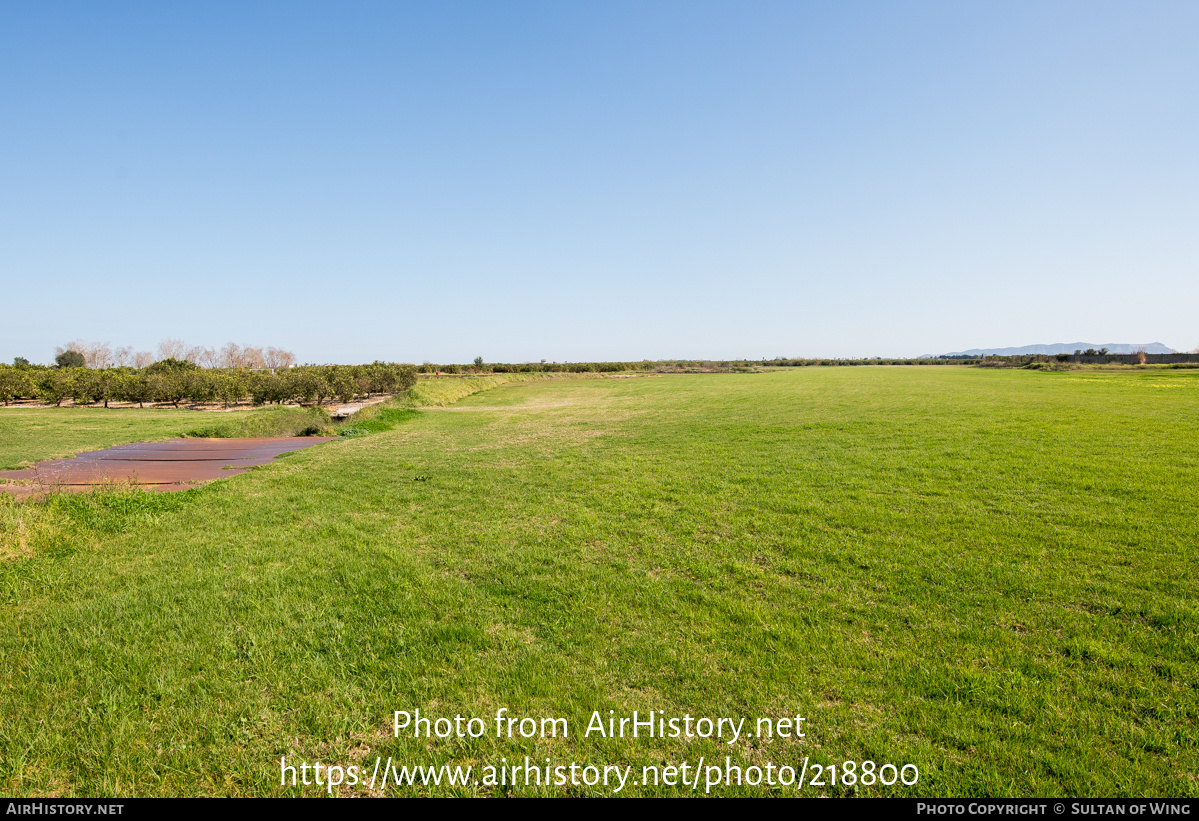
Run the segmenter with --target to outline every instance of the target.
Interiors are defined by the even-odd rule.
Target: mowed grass
[[[21,554],[0,563],[0,788],[18,795],[324,794],[324,787],[281,788],[279,759],[365,766],[382,756],[405,765],[537,763],[641,766],[712,760],[764,766],[870,760],[919,766],[916,786],[805,788],[803,795],[1196,795],[1199,791],[1199,584],[1195,576],[1199,465],[1199,374],[1180,372],[1061,374],[952,368],[801,368],[764,374],[541,381],[494,388],[446,407],[397,416],[391,429],[317,446],[162,504],[74,502],[81,510],[32,508]],[[718,741],[581,737],[593,710],[718,717],[806,716],[806,739]],[[572,734],[566,739],[395,739],[391,730],[394,710],[490,719],[503,706],[514,716],[566,717]],[[604,787],[527,787],[389,787],[399,794],[610,794]],[[691,789],[631,785],[620,794],[691,794]],[[771,790],[742,786],[716,792],[762,794]]]
[[[228,438],[300,435],[306,433],[335,433],[337,428],[321,410],[290,405],[217,412],[198,412],[190,410],[69,407],[55,408],[0,408],[0,470],[19,469],[39,461],[61,458],[137,441],[152,441],[184,436]],[[591,374],[496,374],[458,377],[422,378],[409,393],[389,400],[386,407],[440,406],[500,385],[549,379],[554,380],[588,378]],[[363,419],[373,417],[379,410],[374,405],[358,415]]]
[[[556,381],[600,378],[597,374],[589,373],[502,373],[461,376],[421,376],[405,396],[396,398],[395,403],[413,407],[438,407],[452,404],[470,395],[501,386],[543,381]]]

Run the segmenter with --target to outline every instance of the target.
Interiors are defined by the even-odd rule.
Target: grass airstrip
[[[915,785],[717,786],[717,794],[1006,796],[1199,795],[1199,371],[1041,372],[963,368],[808,368],[767,372],[630,378],[420,382],[409,399],[364,413],[339,440],[292,454],[245,474],[172,495],[113,490],[17,505],[0,493],[0,792],[12,795],[326,795],[328,786],[281,784],[281,762],[363,767],[360,783],[337,785],[332,794],[612,794],[611,786],[498,784],[367,785],[377,757],[405,766],[587,765],[631,767],[623,794],[692,794],[692,787],[637,784],[645,768],[718,761],[747,766],[916,765]],[[10,466],[118,443],[183,434],[195,429],[197,413],[66,409],[0,411],[0,461]],[[609,738],[584,732],[593,715],[629,717],[634,710],[674,717],[805,718],[805,738]],[[489,731],[480,738],[395,738],[395,710],[483,719]],[[494,715],[503,708],[509,716],[567,718],[567,737],[495,738]]]

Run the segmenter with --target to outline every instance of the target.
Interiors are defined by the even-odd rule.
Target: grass
[[[416,385],[403,395],[394,397],[382,403],[365,407],[343,422],[335,424],[333,429],[341,436],[353,437],[390,430],[401,422],[414,418],[417,408],[447,406],[467,397],[499,386],[554,379],[597,378],[592,374],[551,374],[529,373],[525,374],[489,374],[485,375],[421,378]]]
[[[1188,795],[1199,794],[1199,584],[1196,580],[1199,372],[1054,373],[942,368],[803,368],[769,373],[521,382],[401,416],[385,407],[373,418],[385,426],[177,496],[162,509],[102,500],[0,507],[0,533],[14,534],[21,514],[23,546],[0,564],[0,787],[12,795],[321,794],[324,788],[279,786],[279,758],[370,767],[378,754],[404,764],[535,762],[647,765],[732,759],[743,764],[862,761],[918,764],[921,780],[912,788],[806,788],[803,794],[972,795]],[[592,710],[741,717],[805,715],[804,741],[582,738]],[[393,739],[393,710],[491,718],[501,706],[518,716],[566,716],[573,733],[566,739]],[[402,794],[609,794],[603,787],[524,787],[413,787]],[[622,794],[690,794],[690,789],[630,785]],[[770,790],[743,786],[722,794],[763,794]]]
[[[17,502],[10,496],[0,493],[0,559],[27,558],[34,555],[34,546],[38,547],[37,556],[52,559],[68,556],[80,549],[95,549],[107,538],[133,529],[157,525],[161,514],[178,510],[190,501],[190,491],[167,493],[146,492],[132,485],[118,482],[107,486],[97,486],[87,493],[53,493],[39,504]]]
[[[306,408],[294,406],[271,406],[236,415],[213,416],[205,424],[188,431],[186,435],[191,437],[214,438],[267,437],[324,435],[334,432],[329,415],[322,408]]]
[[[194,412],[183,410],[156,410],[81,408],[13,408],[0,410],[0,470],[19,469],[34,462],[64,457],[135,441],[164,439],[187,435],[201,417]],[[232,412],[221,416],[241,417],[251,412]]]
[[[137,441],[150,441],[181,437],[213,437],[218,438],[311,435],[334,432],[328,416],[323,410],[288,406],[273,406],[260,409],[214,413],[198,413],[194,411],[157,409],[49,408],[9,409],[0,411],[0,470],[19,469],[39,461],[55,459]]]
[[[207,413],[184,410],[152,409],[112,409],[77,407],[55,408],[7,408],[0,411],[0,470],[24,468],[35,462],[59,458],[136,441],[149,441],[180,437],[235,438],[330,434],[340,432],[348,424],[373,418],[379,406],[371,406],[356,414],[348,423],[334,424],[322,409],[293,406],[270,406],[251,410]],[[498,386],[532,381],[587,378],[592,374],[499,374],[461,377],[424,378],[405,396],[393,398],[382,406],[389,409],[447,405],[472,394]]]
[[[440,407],[454,403],[470,395],[501,386],[549,380],[553,381],[600,378],[598,374],[588,373],[510,373],[467,376],[422,377],[400,402],[408,407]]]
[[[391,430],[397,425],[414,418],[418,415],[418,411],[407,408],[385,407],[374,406],[363,410],[356,414],[338,429],[338,434],[347,437],[354,437]]]

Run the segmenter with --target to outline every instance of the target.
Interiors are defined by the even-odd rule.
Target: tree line
[[[98,369],[117,367],[145,368],[158,361],[171,359],[190,362],[199,367],[214,369],[221,368],[271,369],[295,366],[296,358],[292,352],[276,347],[243,346],[230,342],[219,348],[189,345],[178,339],[166,338],[157,345],[157,355],[147,351],[134,351],[131,345],[113,348],[108,342],[90,342],[80,339],[56,347],[54,361],[59,366]]]
[[[747,360],[690,360],[598,362],[485,363],[478,357],[472,365],[422,363],[417,370],[421,373],[459,374],[484,373],[573,372],[577,373],[654,372],[664,373],[696,371],[734,371],[770,367],[905,365],[919,365],[924,366],[976,364],[982,360],[975,357],[965,358],[950,357],[928,358],[870,358],[848,359],[778,357],[774,359]]]
[[[136,403],[141,408],[147,403],[188,404],[222,403],[226,407],[248,401],[256,405],[293,403],[311,405],[335,399],[344,403],[373,395],[401,393],[416,383],[416,368],[409,364],[375,362],[368,365],[304,365],[274,371],[262,370],[202,368],[187,360],[165,358],[143,368],[124,367],[42,366],[19,362],[13,365],[0,365],[0,397],[6,405],[15,400],[30,399],[58,406],[68,399],[80,404]]]
[[[6,405],[15,400],[32,399],[58,406],[68,399],[80,404],[137,403],[196,404],[223,403],[226,407],[248,401],[254,404],[318,404],[334,399],[345,402],[372,395],[400,393],[415,384],[417,374],[545,373],[696,372],[736,372],[768,367],[976,364],[982,360],[947,358],[887,359],[827,359],[784,358],[753,360],[689,360],[614,362],[485,363],[481,356],[469,365],[424,363],[420,365],[375,362],[370,365],[294,365],[294,356],[282,349],[245,347],[230,343],[217,351],[184,346],[182,342],[168,339],[159,344],[159,358],[139,367],[109,363],[123,359],[106,346],[76,341],[58,349],[55,366],[34,365],[18,356],[12,366],[0,365],[0,398]]]

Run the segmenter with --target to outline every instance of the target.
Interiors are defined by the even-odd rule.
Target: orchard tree
[[[186,377],[178,371],[167,371],[152,372],[148,376],[154,400],[158,402],[171,402],[177,409],[180,402],[187,397]]]
[[[26,368],[0,365],[0,396],[6,406],[13,400],[32,395],[34,391],[34,385],[27,372]]]
[[[203,403],[211,402],[216,398],[218,387],[215,376],[197,368],[197,370],[179,374],[183,384],[182,386],[189,398],[194,402]]]
[[[140,407],[144,407],[144,403],[154,400],[153,386],[150,381],[151,377],[144,372],[126,372],[120,381],[117,395],[121,400],[129,402],[136,402]]]
[[[222,373],[217,375],[217,395],[221,400],[226,408],[231,404],[236,404],[247,392],[247,382],[240,373]]]
[[[78,369],[71,367],[48,368],[40,374],[35,383],[36,393],[39,400],[59,406],[63,400],[72,394],[72,388],[74,380],[74,372]]]

